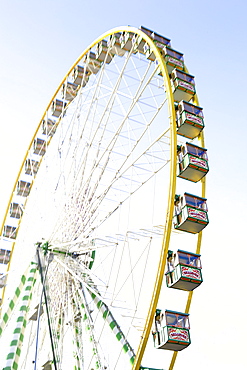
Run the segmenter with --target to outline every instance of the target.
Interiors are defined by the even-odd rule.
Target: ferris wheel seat
[[[52,116],[59,117],[62,113],[66,105],[66,102],[64,102],[60,100],[56,99],[56,100],[52,102],[51,110],[52,114]]]
[[[46,152],[46,141],[38,138],[34,140],[33,145],[33,153],[38,155],[43,156]]]
[[[132,40],[134,36],[134,33],[130,32],[123,32],[120,37],[119,39],[121,48],[124,50],[129,52],[130,51],[133,49],[134,52],[133,44],[133,42]]]
[[[188,314],[174,311],[166,310],[162,313],[161,310],[156,310],[155,323],[155,329],[152,334],[155,348],[175,351],[179,351],[184,349],[191,344],[190,335],[189,328],[190,330],[189,323]]]
[[[10,205],[10,209],[9,213],[10,217],[17,218],[15,219],[19,219],[21,218],[23,213],[23,209],[21,205],[20,207],[20,204],[13,202]]]
[[[144,47],[144,51],[147,59],[152,60],[150,61],[155,61],[156,59],[155,55],[153,51],[148,43],[145,43]]]
[[[167,69],[169,74],[176,68],[180,70],[183,70],[184,68],[184,61],[183,54],[167,46],[165,46],[163,50],[165,62],[166,62]]]
[[[48,120],[43,120],[42,125],[42,134],[47,136],[51,136],[51,137],[55,134],[58,124],[55,120],[47,119]]]
[[[63,84],[62,93],[63,98],[68,101],[72,101],[76,96],[78,92],[78,85],[74,83],[70,83],[68,82],[65,84]]]
[[[171,46],[170,39],[169,39],[161,35],[160,35],[145,27],[141,26],[140,28],[142,32],[143,32],[149,36],[152,40],[161,53],[163,54],[163,51],[166,46]],[[141,53],[146,54],[147,59],[152,60],[150,61],[155,61],[156,59],[155,55],[150,47],[151,46],[140,37],[138,40],[139,46],[140,44],[139,48],[142,50]]]
[[[0,273],[0,288],[2,288],[6,285],[6,281],[7,275],[6,275],[2,273]]]
[[[190,114],[183,113],[179,118],[177,121],[177,134],[192,139],[196,138],[204,128],[204,124],[203,119],[194,115]]]
[[[146,50],[145,55],[146,53],[146,58],[152,61],[155,61],[156,59],[155,55],[151,49],[149,45],[150,44],[146,44],[144,47],[144,50]]]
[[[102,40],[97,44],[96,49],[96,59],[100,61],[100,62],[104,62],[107,64],[109,64],[112,60],[114,55],[108,53],[108,49],[107,42],[106,40]]]
[[[202,108],[201,108],[190,103],[184,100],[180,101],[177,107],[177,134],[181,135],[190,139],[193,139],[199,135],[200,133],[204,128],[204,122],[203,117]]]
[[[145,54],[144,49],[144,48],[146,41],[141,37],[143,36],[140,36],[134,35],[132,39],[133,47],[134,52],[138,52],[142,54]]]
[[[162,36],[158,36],[157,34],[152,33],[151,36],[152,39],[153,37],[153,41],[155,45],[161,53],[163,56],[164,54],[164,50],[166,46],[170,45],[170,40]],[[147,59],[154,61],[156,60],[156,57],[154,53],[149,44],[149,43],[146,42],[143,49],[146,55]]]
[[[86,67],[86,71],[87,71],[90,73],[97,74],[101,67],[102,63],[100,60],[97,60],[96,55],[95,53],[90,51],[84,58],[83,61],[85,63]]]
[[[148,44],[147,43],[145,48],[146,50],[146,55],[147,59],[152,60],[150,61],[155,61],[156,59],[155,55]],[[164,43],[154,40],[155,45],[158,49],[162,55],[163,56],[164,56],[164,52],[165,48],[168,44]],[[171,70],[173,70],[176,65],[175,63],[172,69],[171,67]],[[168,72],[170,73],[169,70],[168,68]],[[168,67],[168,63],[167,66]]]
[[[21,180],[19,181],[18,181],[17,185],[16,194],[21,196],[26,197],[29,195],[31,188],[31,184],[30,182],[26,182],[26,181]]]
[[[175,200],[175,214],[173,219],[174,221],[174,228],[177,230],[185,231],[193,234],[198,233],[204,229],[209,223],[207,212],[207,206],[206,199],[198,196],[187,193],[184,193],[184,196],[181,197],[176,195]]]
[[[193,85],[186,82],[180,80],[176,80],[172,85],[173,95],[175,101],[185,100],[190,101],[196,93],[195,88]]]
[[[178,157],[177,172],[177,176],[184,179],[194,182],[197,182],[203,178],[207,174],[209,170],[207,156],[207,150],[190,143],[187,143],[179,147],[177,157]]]
[[[74,69],[72,75],[73,83],[77,85],[82,85],[80,86],[85,87],[89,79],[89,77],[91,73],[88,71],[83,67],[79,65],[77,65]]]
[[[13,226],[7,225],[5,225],[4,228],[3,233],[3,237],[11,239],[16,239],[17,233],[17,228]]]
[[[121,33],[115,33],[115,34],[110,36],[108,43],[108,47],[111,54],[120,56],[121,58],[125,53],[126,51],[123,49],[122,49],[120,41]]]
[[[37,174],[39,166],[39,162],[34,160],[28,159],[27,159],[25,163],[25,174],[30,175],[36,176],[35,175]]]
[[[174,99],[177,103],[178,102],[182,100],[189,101],[192,99],[196,92],[195,87],[194,76],[190,75],[187,73],[183,72],[177,68],[176,68],[172,71],[171,76],[171,80],[172,88]]]
[[[8,263],[10,260],[11,251],[9,250],[4,249],[0,249],[0,263],[3,264],[8,264]]]
[[[198,287],[202,282],[203,281],[201,271],[201,269],[196,267],[188,266],[182,264],[178,264],[173,271],[169,272],[166,273],[166,281],[167,287],[186,291],[191,291]]]

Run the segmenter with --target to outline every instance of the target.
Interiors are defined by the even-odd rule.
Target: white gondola
[[[85,87],[89,79],[89,77],[91,73],[88,71],[83,67],[79,65],[77,65],[74,69],[72,75],[73,83],[77,85],[82,85],[80,86]]]
[[[27,197],[29,195],[31,188],[31,184],[32,183],[21,180],[19,180],[17,184],[17,190],[16,188],[17,195],[24,196],[22,197]]]
[[[49,119],[42,121],[42,134],[49,136],[53,136],[55,134],[58,124],[55,120]]]
[[[96,59],[101,62],[104,62],[108,64],[112,61],[114,54],[111,54],[108,49],[107,42],[106,40],[102,40],[97,44],[96,49]]]
[[[38,138],[34,140],[33,145],[33,153],[38,155],[43,156],[45,154],[46,150],[46,141],[39,138]]]
[[[157,309],[155,315],[153,335],[154,344],[155,348],[175,351],[179,351],[184,349],[189,346],[191,342],[189,328],[190,330],[189,320],[189,316],[188,314],[175,311],[166,310],[162,312],[161,310]]]
[[[197,182],[203,178],[207,174],[209,170],[207,153],[207,149],[198,146],[191,143],[185,143],[184,145],[178,146],[178,162],[177,169],[178,177],[194,182]]]
[[[6,281],[7,275],[6,275],[2,273],[0,273],[0,288],[1,288],[5,287],[6,283]]]
[[[122,49],[120,40],[121,34],[122,33],[116,33],[113,35],[111,35],[108,41],[108,47],[111,54],[120,56],[120,57],[124,56],[124,55],[126,51],[123,49]]]
[[[60,100],[56,99],[56,100],[52,102],[51,108],[52,116],[58,117],[62,114],[64,109],[66,105],[66,102],[64,102]]]
[[[168,264],[166,275],[166,281],[167,287],[187,291],[191,291],[198,287],[203,281],[201,272],[202,268],[201,263],[200,254],[196,254],[188,251],[179,250],[175,253],[168,251],[167,265]]]
[[[173,70],[175,68],[182,70],[184,69],[184,61],[183,54],[167,46],[163,47],[164,57],[168,71],[169,75]]]
[[[177,102],[182,101],[180,100],[190,101],[196,93],[195,86],[194,76],[191,75],[180,70],[176,68],[172,71],[171,76],[171,80],[172,88],[174,99]]]
[[[17,203],[14,203],[14,202],[10,204],[10,208],[9,213],[10,217],[17,218],[15,219],[20,219],[22,216],[23,212],[23,208]]]
[[[39,166],[39,162],[34,160],[28,159],[27,159],[25,163],[25,174],[30,175],[36,176],[35,175],[37,174]]]
[[[97,74],[101,67],[102,63],[102,62],[96,59],[96,55],[95,53],[90,51],[84,58],[83,61],[85,64],[86,70],[90,72],[90,73]]]
[[[0,249],[0,263],[3,264],[8,264],[9,260],[10,262],[10,257],[11,251],[9,250],[4,249]]]
[[[201,132],[204,129],[203,110],[202,108],[188,102],[184,101],[180,101],[177,106],[177,134],[192,139],[196,138]]]
[[[5,225],[4,228],[3,233],[3,237],[12,239],[16,239],[17,234],[17,230],[16,227],[8,225]]]
[[[70,101],[72,101],[76,96],[78,92],[78,85],[74,83],[66,82],[67,83],[63,84],[62,91],[62,96],[65,100]]]
[[[120,37],[119,41],[122,49],[129,52],[130,51],[133,49],[133,39],[135,35],[134,33],[130,32],[123,32]]]
[[[155,45],[163,55],[164,51],[164,48],[171,45],[170,41],[171,40],[150,30],[143,28],[144,32],[148,34],[148,35],[153,41]],[[156,58],[148,43],[146,43],[144,47],[144,49],[147,59],[154,61]]]
[[[193,234],[198,233],[204,229],[209,223],[207,211],[208,211],[207,206],[206,199],[198,196],[187,193],[184,193],[184,196],[176,195],[175,200],[174,221],[174,225],[175,229],[188,232]]]

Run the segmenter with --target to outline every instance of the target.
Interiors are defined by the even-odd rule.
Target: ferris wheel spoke
[[[120,172],[129,157],[129,154],[127,158],[119,169],[114,178],[112,184],[109,185],[107,190],[105,190],[101,196],[97,195],[97,201],[95,205],[92,201],[98,188],[105,170],[112,171],[107,167],[110,156],[110,152],[105,164],[100,172],[99,177],[91,193],[87,195],[87,198],[82,197],[80,183],[77,187],[79,191],[78,195],[74,195],[74,199],[83,199],[79,202],[84,202],[84,213],[91,214],[95,213],[94,212],[91,207],[97,208],[106,195],[113,185],[118,181],[118,183],[123,182],[123,185],[119,187],[120,191],[124,188],[126,188],[126,182],[128,178],[132,183],[136,182],[138,184],[137,178],[139,177],[143,179],[140,182],[140,186],[137,186],[137,189],[132,191],[132,194],[137,190],[151,178],[155,174],[169,162],[161,157],[163,157],[162,150],[165,154],[169,149],[169,143],[166,144],[165,139],[167,134],[166,130],[161,136],[161,137],[148,147],[146,151],[131,165],[125,170],[123,174]],[[157,168],[153,169],[153,174],[146,179],[145,178],[147,170],[146,169],[150,168],[150,164]],[[90,187],[91,178],[89,178],[85,185],[87,189]],[[133,173],[130,175],[128,175],[128,170]],[[91,201],[85,201],[88,197]],[[77,212],[79,209],[77,201]],[[136,146],[140,140],[140,138],[135,145]],[[161,149],[165,146],[165,151]],[[125,200],[120,200],[120,205],[123,201]],[[140,164],[137,164],[139,160]],[[116,185],[115,188],[119,188]],[[144,132],[142,136],[146,133]],[[155,166],[155,161],[157,163]],[[78,234],[80,231],[78,229]],[[167,154],[164,155],[167,157]],[[150,169],[148,171],[150,173]]]
[[[136,95],[132,98],[132,102],[127,112],[125,112],[124,117],[120,125],[116,130],[113,137],[106,147],[103,152],[98,150],[96,154],[95,160],[95,164],[91,171],[91,175],[89,175],[89,179],[90,179],[94,170],[99,164],[104,157],[106,153],[110,153],[108,155],[109,157],[122,129],[129,115],[145,89],[149,81],[148,81],[146,85],[141,88],[142,84],[142,80],[140,84],[140,85],[136,92]],[[103,136],[101,136],[99,141],[98,142],[98,148],[102,147],[101,141],[103,137]],[[93,136],[92,140],[88,147],[88,151],[90,150],[92,143],[95,139],[95,136]],[[107,104],[106,107],[105,111],[102,116],[103,117],[105,116],[105,112],[109,109]],[[86,165],[86,161],[83,161],[84,165],[84,169]],[[106,120],[104,126],[105,128],[108,121]],[[99,152],[102,156],[98,159]],[[150,80],[152,79],[153,75],[150,75]],[[101,122],[100,120],[98,128],[99,127],[100,127]],[[112,105],[114,101],[114,99],[113,98],[112,101]],[[82,177],[81,181],[85,180]],[[116,94],[117,90],[113,92]],[[153,74],[155,74],[156,70],[155,70]],[[95,134],[97,132],[97,128],[96,130]],[[104,130],[102,134],[103,135],[104,134]],[[109,120],[109,115],[108,118]]]
[[[92,320],[89,306],[86,299],[86,295],[85,294],[83,284],[79,287],[81,288],[76,290],[76,294],[78,297],[79,304],[82,309],[81,312],[86,330],[87,336],[88,334],[88,339],[92,345],[92,358],[93,360],[94,358],[95,365],[99,368],[101,368],[103,362],[107,361],[105,359],[101,359],[101,355],[100,350],[98,347],[98,344],[95,337],[94,330],[93,320]],[[91,363],[92,360],[90,360],[90,365]],[[83,343],[82,345],[81,349],[83,347]]]
[[[108,187],[107,190],[106,188],[100,197],[98,194],[96,204],[92,202],[88,202],[88,207],[85,207],[85,199],[84,202],[84,212],[91,215],[94,213],[94,209],[97,209],[100,204],[106,197],[108,193],[114,186],[114,191],[118,188],[121,194],[121,189],[131,188],[129,186],[125,187],[129,180],[132,184],[135,183],[135,186],[132,187],[132,191],[127,198],[120,198],[119,205],[123,203],[130,196],[149,180],[166,165],[169,161],[167,160],[168,156],[167,154],[169,149],[168,137],[167,136],[168,131],[165,131],[154,143],[150,145],[144,153],[140,155],[138,159],[133,163],[122,173],[120,172],[121,167],[115,175],[115,177]],[[95,186],[95,192],[99,185],[101,177],[98,181]],[[90,194],[90,199],[93,199],[94,194]],[[152,167],[154,168],[153,172],[149,173]],[[76,198],[79,199],[81,195],[80,193]],[[140,181],[136,180],[140,177]],[[85,228],[85,224],[81,227]],[[77,205],[77,211],[78,209],[78,203]],[[87,186],[90,187],[89,183]],[[117,208],[115,206],[114,210]]]
[[[164,135],[162,138],[154,143],[151,148],[155,150],[155,154],[153,154],[150,147],[134,162],[122,173],[116,174],[116,178],[112,182],[103,192],[100,196],[97,197],[96,203],[92,203],[86,210],[86,213],[90,214],[89,221],[93,224],[95,218],[91,218],[95,211],[104,200],[114,202],[114,198],[118,199],[113,206],[111,211],[110,209],[107,214],[99,220],[98,226],[111,216],[119,207],[152,178],[169,163],[167,156],[168,148]],[[152,170],[150,165],[153,165],[154,169]],[[165,150],[158,147],[165,147]],[[86,228],[87,224],[82,227]],[[131,183],[131,187],[127,185]],[[116,196],[116,194],[120,194],[120,196]],[[126,189],[132,189],[127,191]]]
[[[107,159],[106,157],[105,163],[106,161],[106,166],[107,164],[109,159],[110,153],[111,155],[112,148],[110,147],[109,149],[109,147],[105,149],[109,152],[108,157]],[[118,137],[118,132],[115,136],[114,142],[113,144],[115,143]],[[96,166],[97,168],[97,162],[92,169],[92,174],[93,172],[93,171],[95,168]],[[87,182],[90,182],[91,176],[89,176]],[[105,168],[103,166],[103,168],[101,172],[103,174]],[[103,154],[104,156],[104,153]],[[127,157],[128,159],[128,156]]]
[[[76,262],[71,260],[69,264],[67,264],[62,261],[57,257],[54,259],[61,265],[82,284],[83,288],[88,290],[92,300],[99,311],[108,325],[114,332],[117,338],[120,342],[124,349],[124,350],[130,358],[130,360],[133,364],[134,359],[134,355],[133,351],[124,334],[121,330],[120,327],[114,318],[110,310],[108,305],[105,303],[96,286],[93,282],[91,277],[88,276],[88,273],[83,272],[83,277],[78,273],[79,269],[78,270],[79,265],[74,263]],[[86,279],[90,281],[90,283],[86,283]],[[82,289],[77,287],[78,292]],[[85,308],[85,302],[82,307]],[[75,302],[77,300],[74,298]]]
[[[88,206],[90,209],[93,203],[92,200],[94,197],[100,183],[100,180],[104,173],[107,167],[114,145],[121,135],[119,135],[119,131],[126,120],[133,107],[139,105],[136,103],[144,91],[155,74],[157,69],[157,65],[150,77],[148,81],[146,81],[144,86],[142,86],[142,82],[146,79],[144,77],[140,84],[139,88],[138,88],[128,112],[126,113],[121,125],[110,142],[101,155],[101,159],[99,159],[97,163],[97,157],[99,153],[99,148],[103,149],[102,148],[102,135],[100,138],[98,148],[96,153],[94,153],[96,157],[91,172],[87,177],[87,179],[81,187],[81,184],[77,185],[80,190],[79,194],[74,196],[74,201],[79,198],[83,199],[84,207],[87,211],[87,213],[91,214],[95,212],[93,210],[88,212]],[[132,150],[134,150],[136,146],[139,142],[164,104],[165,102],[164,100],[156,111],[153,117],[147,126],[144,130],[139,139],[137,139],[135,144]],[[85,159],[80,162],[83,163],[81,182],[83,182],[83,175],[85,167],[87,164],[87,159],[92,146],[93,145],[89,144],[88,149],[85,153]],[[92,178],[95,168],[99,168],[99,180],[95,179],[94,181],[94,185],[90,187],[90,182],[92,182]],[[119,169],[120,171],[131,154],[127,154],[126,159]],[[85,189],[85,196],[81,197],[83,189]],[[93,135],[92,143],[95,138]],[[105,163],[102,163],[103,158]],[[86,202],[88,198],[89,202]],[[78,210],[78,204],[77,206],[77,212]],[[89,188],[91,190],[89,193]],[[59,222],[57,228],[60,224]],[[76,232],[79,233],[79,230]],[[74,194],[76,194],[74,190]],[[105,158],[104,157],[107,154]]]

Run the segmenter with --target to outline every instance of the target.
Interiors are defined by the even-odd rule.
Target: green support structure
[[[0,338],[9,320],[14,309],[19,298],[26,281],[26,277],[28,270],[28,268],[25,273],[21,276],[21,280],[19,285],[16,289],[14,295],[14,296],[10,301],[7,311],[5,312],[3,316],[2,321],[0,324]]]
[[[114,318],[112,314],[107,305],[88,289],[89,292],[96,306],[101,313],[103,317],[108,324],[111,330],[112,330],[116,337],[118,341],[122,344],[122,348],[125,353],[129,356],[129,359],[132,365],[134,363],[135,355],[135,354],[132,348],[125,337],[124,333],[121,331],[120,327],[117,322]]]
[[[22,305],[21,305],[16,327],[13,333],[13,338],[10,344],[10,350],[7,356],[6,365],[2,370],[18,370],[18,365],[19,359],[24,338],[24,334],[26,326],[27,320],[27,315],[29,308],[30,302],[32,295],[32,291],[35,281],[35,275],[37,271],[37,264],[32,262],[28,277],[26,282],[24,294],[22,300]]]

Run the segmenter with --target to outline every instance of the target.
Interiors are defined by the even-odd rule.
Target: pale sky
[[[186,66],[195,79],[198,96],[205,115],[205,140],[208,151],[210,171],[207,177],[207,194],[210,224],[204,232],[202,248],[203,285],[195,291],[190,314],[192,345],[179,354],[175,369],[205,370],[212,369],[222,370],[247,369],[247,362],[245,354],[247,325],[245,318],[247,306],[245,262],[247,258],[245,215],[246,200],[244,195],[247,177],[244,165],[245,154],[246,126],[245,101],[247,79],[245,69],[247,54],[246,48],[247,30],[246,22],[247,4],[245,0],[185,1],[148,1],[138,2],[128,0],[124,2],[110,1],[46,1],[14,0],[10,2],[1,1],[0,24],[1,49],[0,70],[1,137],[0,153],[1,175],[0,194],[0,218],[2,218],[22,159],[39,121],[56,88],[73,63],[90,43],[106,31],[117,26],[129,25],[137,27],[143,25],[171,39],[173,48],[184,53]]]

